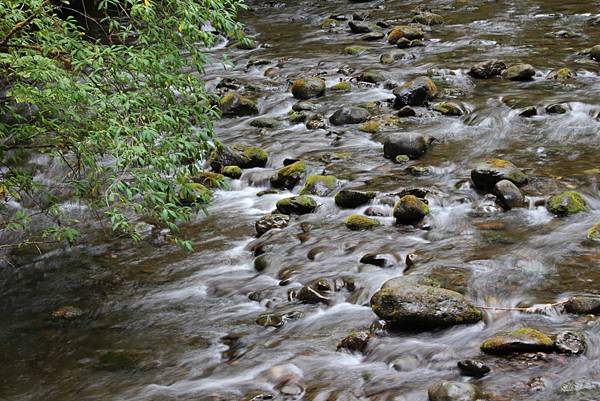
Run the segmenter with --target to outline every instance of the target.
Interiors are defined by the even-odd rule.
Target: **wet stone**
[[[354,352],[363,352],[366,348],[371,337],[370,333],[365,331],[361,331],[357,332],[354,332],[344,338],[339,342],[337,346],[337,350],[342,350],[342,349]]]
[[[348,27],[350,28],[351,32],[357,34],[364,33],[368,33],[372,32],[372,29],[369,24],[363,21],[357,21],[353,20],[348,23]]]
[[[279,200],[276,204],[277,209],[280,213],[288,215],[291,214],[296,214],[301,215],[311,213],[315,211],[318,206],[317,202],[312,198],[308,196],[304,195],[299,195],[301,196],[296,196]]]
[[[568,313],[581,314],[590,314],[600,316],[600,296],[577,296],[575,297],[570,297],[565,304],[565,309]]]
[[[264,216],[255,223],[255,228],[258,235],[260,236],[272,229],[281,229],[285,228],[289,224],[290,218],[287,214],[275,213],[273,214],[269,214]]]
[[[388,255],[383,255],[375,253],[369,253],[362,256],[360,260],[360,263],[372,265],[384,268],[393,266],[395,264],[395,260]]]
[[[422,106],[435,97],[438,91],[436,85],[429,77],[422,76],[410,81],[401,86],[394,89],[393,93],[396,98],[394,105],[395,109],[400,109],[406,106]]]
[[[527,118],[532,117],[538,114],[537,112],[537,108],[534,106],[529,106],[520,111],[519,116]]]
[[[284,320],[282,316],[277,314],[263,314],[258,317],[256,321],[257,324],[264,327],[279,327],[283,326],[284,322]]]
[[[475,65],[470,69],[469,74],[473,77],[479,79],[487,79],[501,75],[503,71],[507,68],[505,63],[501,61],[495,60],[490,60]]]
[[[366,216],[377,217],[388,217],[390,213],[385,209],[381,207],[379,207],[373,206],[375,207],[370,207],[366,209],[365,209],[364,213]]]
[[[564,114],[568,112],[569,110],[568,106],[566,106],[562,104],[553,104],[546,106],[545,111],[549,114]]]
[[[370,113],[366,109],[359,107],[344,107],[334,112],[334,114],[328,120],[334,125],[356,124],[366,122],[370,117]]]
[[[480,378],[484,376],[492,370],[481,361],[466,359],[468,360],[462,360],[457,363],[457,365],[463,375],[475,377]]]
[[[562,331],[556,335],[555,341],[555,345],[558,351],[562,353],[571,354],[580,354],[584,353],[587,347],[585,337],[581,333],[573,331]]]
[[[326,84],[324,79],[317,77],[309,77],[295,80],[292,84],[292,95],[298,99],[305,100],[317,97],[324,95],[326,88]]]
[[[503,78],[514,81],[527,81],[532,80],[535,74],[535,69],[531,65],[527,64],[518,64],[508,67],[502,74]]]
[[[580,193],[573,191],[565,191],[565,192],[555,195],[549,198],[546,205],[548,211],[556,216],[563,217],[587,211],[587,205]]]
[[[488,339],[483,342],[480,347],[482,352],[490,354],[503,355],[514,353],[549,352],[554,349],[554,341],[547,335],[535,329],[529,328],[523,328],[495,336]]]
[[[500,180],[508,180],[517,186],[524,186],[528,181],[527,176],[511,162],[499,159],[491,159],[477,165],[471,172],[471,178],[474,184],[477,189],[490,191]]]
[[[508,210],[516,208],[524,207],[526,203],[525,198],[518,187],[509,180],[502,180],[495,184],[493,193],[496,194],[498,200],[504,209]]]
[[[307,284],[300,289],[296,295],[297,299],[305,303],[313,304],[320,303],[328,304],[331,300],[330,296],[335,290],[335,284],[332,280],[325,278],[319,278]]]
[[[467,383],[446,381],[442,381],[434,384],[428,388],[428,397],[429,401],[475,401],[478,397],[479,390],[474,385]]]
[[[341,208],[356,208],[360,206],[364,205],[368,203],[377,195],[373,192],[367,192],[349,189],[345,189],[340,191],[336,194],[334,199],[337,206]]]
[[[431,143],[432,139],[418,133],[399,133],[387,136],[384,142],[384,157],[393,160],[398,156],[403,155],[407,156],[411,159],[416,159],[425,154]]]
[[[418,223],[429,214],[429,207],[424,201],[412,195],[405,195],[395,204],[393,211],[393,215],[398,224],[416,224]]]
[[[75,320],[83,316],[85,312],[79,308],[72,306],[62,306],[52,312],[51,315],[52,319],[58,321],[68,321]]]

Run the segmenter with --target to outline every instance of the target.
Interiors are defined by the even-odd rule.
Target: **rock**
[[[475,377],[480,378],[484,376],[492,370],[481,361],[466,359],[468,360],[462,360],[457,363],[457,365],[463,375]]]
[[[559,392],[563,398],[560,400],[569,401],[595,401],[600,399],[600,381],[594,381],[587,379],[575,379],[563,383],[560,387]],[[565,399],[565,395],[570,398]]]
[[[312,195],[321,196],[321,197],[330,195],[335,189],[338,184],[338,181],[335,176],[321,175],[312,175],[308,176],[304,186],[300,191],[300,195]]]
[[[389,216],[389,212],[385,209],[380,207],[368,207],[364,212],[365,215],[373,217],[387,217]]]
[[[395,260],[384,255],[373,253],[369,253],[362,256],[360,260],[360,263],[372,265],[384,268],[385,267],[393,266],[395,264]]]
[[[240,144],[235,144],[231,146],[221,146],[212,152],[209,157],[209,163],[212,169],[216,172],[221,172],[225,166],[236,166],[242,169],[248,168],[263,167],[267,164],[268,158],[268,153],[259,147]]]
[[[334,85],[329,89],[332,91],[343,92],[347,92],[351,91],[352,88],[350,82],[348,81],[342,81]]]
[[[321,30],[322,29],[329,29],[338,27],[341,23],[337,20],[332,18],[326,18],[325,21],[324,19],[320,25]]]
[[[257,103],[253,100],[243,96],[236,92],[230,91],[221,98],[218,103],[219,108],[223,116],[232,117],[238,117],[259,114]]]
[[[587,205],[580,193],[573,191],[565,191],[565,192],[555,195],[549,198],[546,205],[548,211],[553,214],[562,217],[584,212],[587,210]]]
[[[373,134],[378,132],[380,128],[380,124],[379,121],[375,120],[369,120],[361,125],[359,129],[360,131]]]
[[[413,17],[412,22],[430,26],[435,25],[439,25],[444,23],[444,19],[441,15],[430,12],[425,11],[418,14]]]
[[[356,214],[353,214],[346,219],[345,222],[346,227],[353,231],[357,231],[368,230],[380,225],[379,221],[368,217]]]
[[[565,309],[568,313],[581,314],[590,314],[600,316],[600,296],[575,296],[568,299],[564,305]]]
[[[272,214],[268,214],[260,218],[255,224],[255,229],[259,237],[271,229],[282,229],[288,226],[290,218],[287,214],[274,213]]]
[[[321,106],[317,103],[315,103],[312,101],[303,100],[296,103],[292,106],[292,110],[297,112],[304,111],[317,111]]]
[[[509,180],[502,180],[495,184],[493,192],[497,197],[498,201],[504,209],[509,210],[515,208],[525,207],[526,202],[525,198],[518,187]]]
[[[501,334],[488,339],[483,342],[480,347],[482,352],[490,354],[500,355],[504,355],[512,353],[522,353],[549,352],[553,350],[554,346],[554,341],[547,335],[535,329],[529,328],[521,328],[505,334]]]
[[[270,179],[271,185],[277,188],[288,189],[292,189],[296,185],[297,185],[302,178],[306,173],[307,168],[305,163],[302,161],[298,161],[293,163],[278,170],[277,174]]]
[[[344,107],[334,112],[334,114],[328,119],[333,125],[356,124],[361,123],[367,121],[370,117],[370,113],[366,109],[359,107]]]
[[[596,224],[588,231],[586,238],[591,241],[600,242],[600,222]]]
[[[412,41],[408,39],[404,38],[400,38],[396,43],[396,44],[399,49],[403,49],[410,48],[411,46]]]
[[[462,295],[450,290],[416,283],[412,280],[396,280],[392,279],[385,283],[383,287],[372,296],[370,304],[375,314],[399,328],[408,329],[422,328],[445,327],[454,325],[476,323],[482,319],[481,311],[466,301]]]
[[[535,69],[531,65],[527,64],[516,64],[507,68],[502,74],[503,78],[514,81],[529,81],[534,77],[535,73]]]
[[[359,55],[365,52],[367,49],[366,47],[358,45],[352,45],[344,48],[343,52],[348,55]]]
[[[256,320],[256,323],[261,326],[266,327],[273,327],[277,328],[283,326],[284,322],[283,316],[278,314],[266,313],[268,314],[263,314],[259,316]]]
[[[201,184],[195,183],[191,183],[188,188],[183,188],[179,191],[178,195],[178,199],[181,204],[185,206],[191,206],[197,204],[207,204],[213,199],[213,194],[211,190]]]
[[[395,204],[393,211],[393,215],[398,224],[418,224],[423,218],[429,214],[429,208],[427,204],[413,195],[405,195]]]
[[[558,351],[562,353],[571,354],[581,354],[585,352],[586,348],[586,341],[584,336],[580,333],[572,331],[562,331],[556,335],[555,341],[555,345]]]
[[[398,155],[405,155],[412,159],[417,159],[425,153],[432,141],[432,139],[417,133],[398,133],[387,137],[384,142],[384,157],[394,160]]]
[[[365,71],[364,71],[357,77],[358,81],[376,84],[376,83],[380,82],[385,81],[385,77],[380,72],[369,70]]]
[[[371,336],[369,332],[365,331],[361,331],[357,332],[353,332],[349,335],[340,341],[337,346],[337,350],[345,349],[354,352],[364,352],[368,344],[369,340]]]
[[[410,157],[407,155],[402,154],[395,157],[393,161],[397,164],[404,164],[410,161]]]
[[[464,113],[461,107],[457,103],[451,102],[441,102],[433,104],[433,110],[437,111],[444,115],[449,116],[462,116]]]
[[[373,32],[372,31],[372,29],[369,24],[363,21],[353,21],[355,20],[348,22],[348,27],[350,28],[351,32],[356,34]]]
[[[292,95],[298,99],[305,100],[321,96],[325,94],[326,87],[326,83],[324,79],[317,77],[307,77],[309,78],[299,79],[293,81],[292,86]]]
[[[72,306],[62,306],[52,312],[51,315],[52,319],[58,321],[68,321],[75,320],[83,316],[85,312],[79,308]]]
[[[335,291],[335,284],[332,280],[325,278],[319,278],[307,284],[300,289],[297,295],[297,299],[305,303],[315,304],[318,303],[324,303],[326,304],[330,302],[330,294]]]
[[[370,202],[376,196],[375,192],[366,192],[349,189],[345,189],[338,192],[335,197],[335,202],[338,207],[343,208],[355,208],[361,206]]]
[[[299,215],[311,213],[316,210],[318,206],[317,202],[312,198],[308,196],[304,195],[299,195],[301,196],[296,196],[279,200],[276,204],[277,209],[280,213],[288,215],[291,214],[297,214]]]
[[[471,384],[459,382],[441,381],[430,386],[428,390],[428,397],[429,401],[474,401],[478,399],[478,388]]]
[[[239,179],[242,175],[242,171],[240,167],[238,166],[224,166],[222,169],[222,174],[226,177],[233,179]]]
[[[383,39],[385,36],[386,35],[382,32],[372,32],[365,34],[360,37],[360,40],[367,41],[377,41]]]
[[[558,70],[554,71],[550,74],[548,78],[550,79],[557,80],[568,80],[572,78],[577,75],[569,68],[564,67]]]
[[[387,37],[390,44],[396,44],[400,38],[404,38],[409,40],[418,39],[423,39],[424,35],[423,31],[418,27],[406,25],[396,26],[388,33]]]
[[[470,69],[469,74],[473,77],[479,79],[488,79],[497,76],[501,75],[503,71],[507,68],[506,64],[501,61],[495,60],[489,60],[491,61],[482,62],[475,65]]]
[[[400,109],[406,106],[423,106],[437,95],[437,88],[434,82],[428,77],[421,76],[394,89],[393,93],[396,98],[394,104],[395,109]]]
[[[545,109],[548,114],[564,114],[568,112],[569,110],[568,106],[566,106],[562,104],[551,104],[545,107]]]
[[[268,128],[272,129],[277,128],[281,126],[281,123],[277,120],[273,118],[256,118],[249,123],[251,127],[260,128]]]
[[[227,184],[227,180],[225,176],[221,174],[207,171],[201,171],[192,177],[193,182],[201,184],[206,187],[212,189],[225,187]]]
[[[528,180],[527,176],[511,162],[500,159],[491,159],[477,165],[471,172],[471,178],[475,187],[475,188],[486,191],[492,190],[497,183],[502,180],[506,180],[510,181],[519,187],[527,184]]]
[[[534,106],[527,106],[529,107],[525,107],[519,114],[520,116],[528,118],[529,117],[531,117],[537,115],[537,108]]]
[[[398,111],[397,116],[403,118],[410,117],[414,117],[417,115],[415,110],[409,106],[404,106]]]
[[[385,64],[392,64],[397,61],[410,58],[410,57],[406,52],[397,50],[398,51],[392,51],[385,53],[383,53],[380,57],[380,63]]]
[[[593,46],[590,51],[590,55],[591,59],[596,61],[600,62],[600,45],[595,45],[597,46]]]

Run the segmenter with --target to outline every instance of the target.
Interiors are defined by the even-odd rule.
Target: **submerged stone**
[[[562,353],[571,354],[580,354],[584,353],[587,347],[585,337],[581,333],[573,331],[562,331],[556,335],[555,341],[555,345],[558,351]]]
[[[337,346],[337,350],[345,349],[354,352],[364,352],[368,344],[369,340],[371,336],[369,332],[363,331],[354,332],[344,338],[339,342]]]
[[[456,103],[452,102],[440,102],[433,105],[433,110],[437,111],[444,115],[449,116],[461,116],[465,113],[460,106]]]

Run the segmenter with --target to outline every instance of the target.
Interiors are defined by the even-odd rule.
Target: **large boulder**
[[[292,86],[292,94],[296,99],[306,100],[312,98],[319,97],[325,94],[326,87],[326,83],[324,79],[317,77],[307,77],[309,78],[304,78],[293,81]]]
[[[396,98],[394,104],[395,109],[400,109],[406,106],[424,106],[428,101],[433,99],[437,95],[438,91],[436,85],[429,77],[421,76],[398,87],[393,90],[393,93]]]
[[[442,381],[431,385],[428,390],[428,397],[429,401],[474,401],[478,399],[479,390],[473,385],[469,383]]]
[[[303,161],[297,161],[287,166],[285,166],[278,170],[275,176],[271,177],[270,182],[273,187],[285,189],[291,189],[299,183],[306,173],[307,168],[306,165]]]
[[[234,144],[230,146],[221,146],[210,154],[209,159],[209,163],[212,169],[217,172],[221,172],[225,166],[236,166],[243,169],[245,168],[264,167],[268,160],[268,153],[259,147],[240,144]]]
[[[600,316],[600,296],[577,296],[569,298],[564,305],[565,309],[568,313],[581,314],[591,314],[595,315]]]
[[[506,333],[497,335],[486,340],[480,346],[482,352],[490,354],[503,355],[514,353],[551,352],[554,348],[554,341],[547,335],[535,329],[529,328],[522,328]]]
[[[504,180],[510,181],[517,186],[522,186],[528,183],[528,179],[525,173],[519,169],[512,163],[508,161],[499,159],[491,159],[477,165],[471,172],[471,178],[475,187],[475,188],[486,191],[491,191],[498,182]]]
[[[427,203],[413,195],[404,195],[395,205],[393,211],[393,215],[398,224],[418,224],[423,218],[429,214],[429,208]]]
[[[470,303],[459,293],[450,290],[417,283],[413,280],[401,280],[392,279],[385,283],[381,289],[374,294],[370,301],[371,309],[381,318],[391,323],[397,328],[411,329],[420,328],[446,327],[454,325],[476,323],[482,319],[482,312]]]
[[[323,175],[312,175],[307,177],[304,187],[301,189],[300,194],[303,195],[312,195],[321,196],[321,197],[330,195],[336,188],[338,181],[335,176]]]
[[[535,75],[536,71],[531,65],[527,64],[517,64],[511,66],[504,70],[502,74],[503,78],[514,81],[527,81],[532,80]]]
[[[366,192],[349,189],[344,189],[337,193],[334,199],[337,206],[341,208],[355,208],[366,204],[370,202],[376,196],[375,192]]]
[[[491,60],[479,63],[471,67],[469,73],[473,78],[482,79],[488,79],[497,76],[501,75],[503,71],[507,68],[506,64],[501,61],[495,60]]]
[[[333,125],[356,124],[361,123],[367,121],[370,117],[370,113],[366,109],[359,107],[343,107],[343,108],[336,110],[329,120]]]
[[[297,214],[299,215],[311,213],[316,210],[318,206],[317,202],[312,198],[308,196],[303,195],[280,199],[276,204],[277,209],[280,213],[288,215],[293,214]]]
[[[279,213],[271,213],[273,214],[268,214],[259,219],[255,224],[255,229],[259,237],[271,229],[280,229],[285,228],[289,224],[290,218],[288,215]]]
[[[252,115],[259,113],[257,102],[236,92],[231,91],[225,94],[218,102],[219,108],[223,116],[232,117],[238,117]]]
[[[422,156],[426,151],[433,140],[433,139],[418,133],[399,133],[387,136],[384,142],[384,157],[393,160],[395,160],[397,156],[404,155],[408,156],[411,159],[416,159]]]
[[[580,193],[573,191],[566,191],[564,192],[550,197],[546,205],[548,211],[551,213],[562,217],[579,213],[587,210],[587,205]]]

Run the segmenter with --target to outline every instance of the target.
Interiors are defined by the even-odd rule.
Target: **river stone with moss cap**
[[[428,389],[428,397],[429,401],[474,401],[478,399],[479,390],[473,384],[467,383],[446,381],[442,381],[432,385]]]
[[[346,219],[345,222],[346,227],[353,231],[357,231],[368,230],[380,225],[380,221],[368,217],[356,214],[353,214]]]
[[[532,80],[535,74],[535,69],[531,65],[527,64],[516,64],[511,66],[504,70],[502,74],[503,78],[514,81],[527,81]]]
[[[242,175],[242,171],[240,167],[236,166],[224,166],[222,170],[222,174],[227,177],[234,179],[239,179]]]
[[[455,325],[476,323],[482,319],[482,314],[480,310],[468,302],[460,293],[446,289],[421,284],[414,280],[401,280],[392,279],[385,283],[381,289],[375,293],[371,299],[370,304],[375,314],[399,328],[406,329],[444,327]]]
[[[503,355],[514,353],[549,352],[554,349],[554,341],[547,335],[533,328],[522,328],[510,332],[492,337],[484,341],[480,347],[482,352],[490,354]]]
[[[422,156],[427,150],[433,139],[418,133],[408,133],[404,132],[387,136],[384,142],[383,151],[384,149],[384,157],[393,160],[395,160],[397,156],[403,155],[407,156],[411,159],[416,159]]]
[[[343,208],[355,208],[368,203],[376,196],[375,192],[366,192],[349,189],[345,189],[338,192],[335,197],[335,202],[338,207]]]
[[[434,104],[432,108],[436,111],[444,115],[449,116],[461,116],[465,113],[458,104],[454,102],[439,102]]]
[[[587,234],[587,239],[591,241],[600,242],[600,222],[596,224],[591,228],[590,229]]]
[[[287,227],[291,218],[287,214],[275,213],[271,213],[273,214],[268,214],[260,218],[255,224],[255,229],[258,235],[260,236],[272,229],[281,229]]]
[[[343,108],[336,110],[329,120],[333,125],[356,124],[361,123],[367,121],[370,117],[370,113],[365,109],[361,107],[343,107]]]
[[[471,172],[471,178],[475,187],[480,190],[491,191],[496,184],[497,183],[502,180],[509,180],[517,186],[524,186],[528,181],[526,174],[519,169],[512,163],[508,161],[500,159],[491,159],[477,165]]]
[[[224,175],[218,173],[205,171],[201,171],[192,177],[192,181],[203,185],[209,188],[222,188],[226,186],[228,181]]]
[[[438,92],[437,87],[433,81],[429,77],[421,76],[398,87],[393,90],[393,93],[396,98],[394,104],[394,108],[400,109],[406,106],[422,106],[435,97]]]
[[[393,215],[398,224],[418,224],[425,216],[429,214],[429,206],[422,200],[413,195],[405,195],[395,204],[393,211]]]
[[[330,90],[340,92],[347,92],[351,91],[352,87],[349,81],[341,81],[331,87]]]
[[[562,217],[579,213],[587,210],[587,205],[580,193],[573,191],[566,191],[564,192],[550,197],[546,206],[549,212],[558,216]]]
[[[253,115],[259,113],[258,107],[255,101],[236,92],[231,91],[225,94],[218,102],[219,108],[223,116],[234,117]]]
[[[597,46],[593,46],[590,50],[590,55],[591,59],[596,61],[600,62],[600,45],[595,45]]]
[[[302,178],[306,173],[306,164],[302,161],[298,161],[293,163],[278,170],[277,174],[270,179],[271,185],[277,188],[291,189],[300,182]]]
[[[338,181],[335,176],[323,175],[312,175],[307,177],[304,187],[300,190],[300,195],[312,195],[321,196],[321,197],[330,195],[336,188]]]
[[[212,169],[216,172],[221,172],[225,166],[237,166],[243,169],[247,168],[264,167],[268,160],[268,153],[259,147],[240,144],[235,144],[231,146],[221,146],[217,149],[213,151],[209,157],[209,163]]]
[[[307,77],[309,78],[298,79],[292,82],[292,94],[295,98],[305,100],[317,97],[324,95],[326,88],[326,83],[324,79],[317,77]]]
[[[287,215],[292,214],[297,214],[299,215],[311,213],[316,209],[318,205],[316,201],[312,198],[308,196],[303,195],[280,199],[276,204],[277,209],[279,212]]]
[[[421,39],[425,36],[422,30],[416,26],[404,25],[399,26],[394,26],[387,36],[388,42],[391,44],[396,44],[400,38],[405,38],[409,40],[417,39]]]

